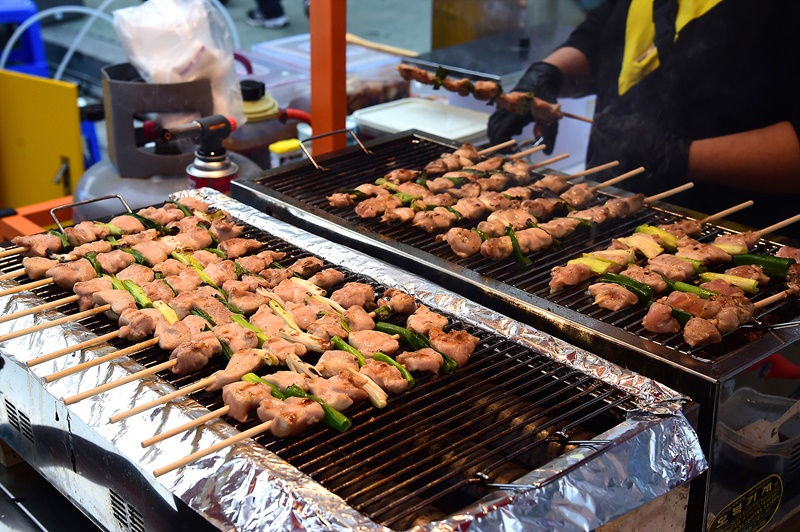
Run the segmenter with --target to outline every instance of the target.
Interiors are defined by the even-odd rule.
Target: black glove
[[[557,97],[562,85],[563,75],[559,68],[551,64],[543,62],[537,62],[530,66],[511,92],[531,92],[534,96],[551,103],[557,103]],[[520,114],[499,108],[489,118],[487,129],[488,136],[492,145],[502,143],[521,133],[523,128],[534,121],[530,111]],[[552,153],[558,129],[558,120],[552,124],[543,125],[544,144],[548,147],[543,151],[547,154]]]
[[[645,168],[645,178],[638,190],[645,193],[659,189],[664,190],[671,184],[679,184],[685,181],[688,169],[690,141],[639,114],[616,115],[612,109],[606,109],[595,115],[591,133],[591,144],[593,148],[593,164],[601,159],[605,162],[620,160],[620,170],[627,171],[641,166]]]

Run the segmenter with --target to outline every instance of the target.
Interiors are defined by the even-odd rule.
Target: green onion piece
[[[278,302],[274,300],[270,300],[269,305],[273,312],[277,315],[291,328],[299,332],[302,331],[300,327],[289,313]]]
[[[664,248],[646,235],[640,232],[641,233],[634,233],[627,237],[623,237],[616,239],[620,242],[631,248],[636,249],[649,259],[658,256],[664,252]]]
[[[178,202],[173,200],[169,200],[164,203],[174,204],[172,205],[174,205],[182,211],[186,217],[191,217],[192,213],[190,209]]]
[[[490,172],[473,168],[463,168],[459,171],[472,174],[478,177],[482,177],[483,178],[488,177],[490,176]],[[494,173],[498,173],[496,172],[491,172]]]
[[[606,274],[611,266],[615,264],[613,262],[595,257],[587,256],[582,257],[570,260],[567,264],[583,264],[589,267],[592,272],[596,275],[602,275]]]
[[[96,221],[92,222],[95,226],[104,228],[108,230],[111,236],[119,236],[125,234],[124,231],[115,225],[109,223],[105,223]]]
[[[350,419],[340,412],[329,405],[323,400],[316,396],[308,394],[303,390],[294,384],[286,388],[286,396],[292,396],[311,399],[319,403],[325,413],[324,423],[340,432],[344,432],[351,427],[352,423]]]
[[[202,309],[198,308],[191,309],[191,313],[198,316],[202,318],[209,323],[212,327],[217,325],[216,324],[212,317],[206,312]]]
[[[235,315],[243,315],[245,311],[243,311],[232,304],[227,300],[226,295],[222,289],[218,289],[219,294],[216,298],[230,311]]]
[[[511,241],[514,255],[516,261],[523,265],[530,265],[532,262],[529,257],[522,253],[519,243],[517,239],[516,234],[511,225],[507,226],[505,231],[505,235],[509,237]]]
[[[334,336],[330,339],[332,344],[336,349],[347,352],[353,355],[357,360],[359,367],[364,366],[366,360],[363,354],[357,349],[346,342],[338,336]]]
[[[677,242],[678,240],[676,236],[658,227],[647,224],[642,224],[635,229],[635,231],[647,234],[653,234],[658,236],[664,245],[664,249],[670,252],[674,252],[677,248]]]
[[[622,286],[637,296],[638,300],[642,303],[649,301],[652,298],[653,292],[651,287],[643,283],[634,280],[625,276],[611,273],[606,273],[601,277],[600,281],[603,282],[613,283]]]
[[[722,243],[718,244],[712,244],[712,245],[721,249],[728,254],[733,256],[742,254],[746,254],[749,250],[746,246],[734,244],[727,244]]]
[[[415,382],[413,377],[406,368],[385,354],[380,352],[375,352],[372,357],[374,360],[381,361],[390,365],[398,369],[408,384],[408,389],[410,389],[414,386]]]
[[[733,262],[735,266],[746,265],[753,265],[761,267],[764,274],[770,277],[775,277],[785,279],[791,265],[796,264],[796,260],[792,258],[786,258],[776,257],[772,255],[754,254],[733,255]]]
[[[168,323],[173,324],[181,320],[175,311],[168,304],[163,301],[158,301],[154,301],[153,304],[154,308],[156,308],[167,321]]]
[[[451,181],[455,187],[461,187],[471,181],[467,178],[463,177],[444,177],[447,179]]]
[[[478,234],[482,241],[485,241],[490,239],[491,238],[489,235],[482,231],[476,228],[472,228],[471,231],[476,232],[474,233]]]
[[[234,262],[235,268],[235,273],[237,277],[237,278],[241,279],[241,277],[250,273],[237,262]]]
[[[417,195],[411,195],[401,191],[399,191],[394,193],[394,194],[401,202],[406,207],[416,200],[423,198]]]
[[[171,251],[170,255],[183,264],[192,267],[198,274],[204,283],[214,288],[220,289],[219,288],[215,281],[206,273],[204,271],[202,264],[190,255],[175,251]]]
[[[434,348],[427,337],[413,330],[386,322],[380,321],[375,323],[375,330],[392,335],[398,335],[416,351],[425,348],[430,348],[436,350],[443,357],[444,363],[441,369],[442,373],[449,374],[453,372],[458,366],[457,362],[449,356]]]
[[[66,235],[67,234],[54,230],[49,230],[48,233],[59,238],[61,242],[62,249],[66,250],[72,248]]]
[[[233,354],[233,352],[227,342],[215,335],[217,339],[221,346],[222,353],[228,361],[232,358]]]
[[[382,320],[388,319],[392,312],[391,307],[387,305],[382,305],[374,310],[372,313],[375,318]]]
[[[121,250],[132,255],[135,259],[136,263],[148,267],[152,267],[149,261],[138,251],[131,248],[121,248]]]
[[[751,279],[733,275],[708,272],[706,272],[699,275],[700,280],[704,282],[710,282],[719,279],[732,286],[740,287],[744,291],[750,293],[756,293],[758,285],[758,281],[755,279]]]
[[[112,284],[113,288],[119,290],[126,290],[123,284],[122,280],[119,279],[114,276],[110,275],[104,274],[104,276],[110,279]]]
[[[204,251],[206,251],[214,254],[218,256],[223,259],[224,259],[228,258],[225,252],[217,248],[204,248]]]
[[[111,248],[115,248],[123,245],[122,243],[118,241],[114,235],[109,235],[106,240],[113,247]]]
[[[161,279],[162,282],[172,291],[174,296],[176,296],[178,295],[178,291],[165,279]]]
[[[246,373],[242,378],[242,380],[248,382],[256,384],[260,384],[268,387],[271,391],[271,395],[276,398],[281,400],[285,400],[286,396],[276,385],[258,376],[253,373]]]
[[[269,340],[269,336],[256,326],[250,323],[245,317],[240,314],[233,314],[231,317],[232,321],[236,323],[242,327],[247,329],[255,333],[258,339],[258,347],[261,348],[265,342]]]
[[[127,279],[122,282],[123,286],[133,297],[137,305],[141,308],[153,308],[153,301],[148,297],[142,288],[132,281]]]
[[[447,70],[440,66],[439,66],[435,74],[433,86],[433,90],[438,90],[442,85],[444,81],[448,74]]]
[[[368,197],[367,194],[355,189],[344,189],[340,190],[337,190],[336,193],[347,194],[355,197],[355,199],[362,200]]]
[[[87,252],[84,256],[92,265],[98,277],[103,274],[102,268],[97,260],[97,252]]]
[[[668,281],[667,283],[670,288],[675,291],[690,293],[694,294],[704,299],[708,299],[712,296],[717,295],[717,292],[699,287],[688,283],[677,281],[679,282],[672,282]]]
[[[386,179],[382,177],[375,180],[375,184],[391,192],[397,192],[397,186],[396,184],[386,180]]]
[[[584,230],[592,230],[595,226],[594,222],[590,220],[585,219],[577,217],[569,217],[578,220],[579,224],[577,228],[577,229]]]
[[[456,221],[460,221],[463,217],[463,216],[460,212],[455,209],[451,207],[446,207],[444,208],[456,216]]]
[[[427,172],[423,170],[418,177],[416,181],[416,183],[427,188]]]

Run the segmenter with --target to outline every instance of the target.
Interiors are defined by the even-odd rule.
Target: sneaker
[[[259,27],[264,27],[270,29],[279,29],[285,27],[289,24],[289,19],[285,16],[268,19],[264,18],[260,11],[256,10],[249,10],[244,21],[249,25]]]

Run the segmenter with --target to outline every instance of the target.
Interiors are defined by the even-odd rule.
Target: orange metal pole
[[[347,109],[346,80],[346,0],[313,0],[310,10],[311,68],[311,112],[314,136],[345,128]],[[314,156],[345,148],[347,139],[345,134],[337,134],[312,141],[312,149]]]

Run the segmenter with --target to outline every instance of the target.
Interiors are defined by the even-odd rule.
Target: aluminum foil
[[[465,321],[509,338],[596,378],[621,388],[637,398],[640,409],[629,419],[594,439],[591,446],[577,448],[447,519],[426,525],[418,530],[485,530],[543,528],[590,530],[621,516],[693,479],[708,467],[696,435],[679,409],[688,398],[652,380],[633,373],[571,345],[465,299],[417,276],[269,217],[211,189],[178,192],[174,197],[193,196],[226,210],[235,217],[340,266],[363,274],[386,286],[402,289],[432,308],[455,314]],[[192,400],[174,402],[112,424],[109,417],[174,390],[168,383],[147,376],[73,403],[65,408],[67,423],[54,423],[67,432],[79,429],[109,452],[119,454],[152,488],[152,496],[168,507],[174,507],[173,495],[220,529],[253,530],[387,530],[348,506],[344,501],[266,449],[246,440],[158,478],[151,472],[238,432],[221,419],[143,450],[140,440],[179,426],[208,412]],[[0,353],[27,371],[29,392],[41,402],[51,397],[61,409],[65,400],[143,368],[126,356],[46,383],[45,377],[114,351],[106,345],[25,368],[28,361],[95,336],[78,325],[69,323],[0,343]],[[0,335],[61,316],[52,310],[0,324]],[[38,304],[36,297],[24,293],[0,297],[3,315]],[[48,471],[48,480],[70,487],[69,472]],[[101,505],[83,501],[91,509]],[[13,282],[2,282],[0,287],[12,286]]]

